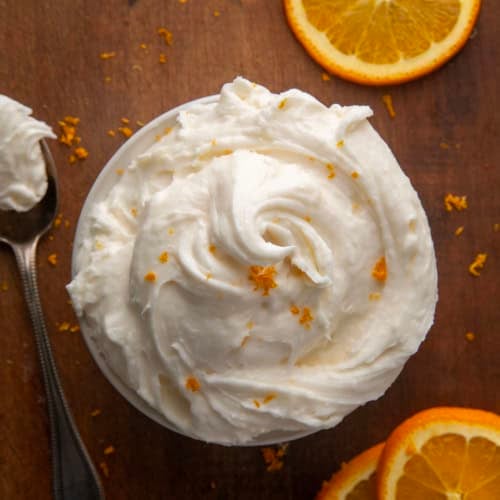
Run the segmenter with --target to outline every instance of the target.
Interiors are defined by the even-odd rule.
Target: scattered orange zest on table
[[[112,51],[110,52],[104,52],[100,53],[99,57],[103,60],[107,60],[115,57],[116,56],[116,52]]]
[[[394,119],[396,117],[396,113],[394,108],[392,96],[390,94],[386,94],[382,96],[382,100],[385,106],[390,117],[390,118]]]
[[[285,455],[288,445],[284,444],[277,447],[267,447],[261,448],[261,453],[265,462],[267,471],[271,472],[275,472],[281,470],[284,464],[283,459]]]
[[[454,209],[461,211],[468,208],[467,200],[467,196],[460,196],[449,193],[444,197],[444,204],[446,211],[450,212]]]
[[[57,264],[57,254],[53,253],[54,254],[50,254],[47,259],[50,264],[55,267]]]
[[[167,45],[170,46],[173,44],[173,34],[167,29],[163,27],[162,27],[157,30],[158,35],[162,37]]]
[[[480,271],[479,273],[478,269],[483,269],[487,259],[488,255],[485,253],[479,253],[476,257],[474,261],[470,264],[469,269],[469,273],[474,276],[476,277],[480,276]]]

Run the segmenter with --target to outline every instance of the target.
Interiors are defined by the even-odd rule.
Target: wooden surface
[[[39,278],[42,300],[61,379],[81,434],[95,462],[107,461],[110,476],[103,479],[108,499],[311,499],[325,478],[355,454],[384,439],[397,423],[420,409],[436,405],[466,405],[500,412],[500,345],[499,266],[500,232],[493,232],[493,223],[500,223],[500,150],[498,134],[500,127],[500,35],[495,2],[484,2],[476,35],[454,60],[436,73],[412,84],[386,89],[367,88],[338,80],[322,81],[322,69],[309,58],[288,29],[279,0],[188,0],[184,5],[176,0],[137,0],[131,7],[126,0],[0,0],[0,91],[32,107],[36,116],[57,128],[57,121],[66,115],[80,116],[79,135],[90,154],[87,160],[69,166],[67,148],[53,141],[50,146],[57,163],[60,177],[63,224],[39,245]],[[70,278],[71,247],[78,214],[93,180],[124,138],[105,133],[120,126],[120,117],[146,122],[158,114],[190,99],[212,94],[239,74],[279,92],[295,86],[311,93],[325,103],[370,104],[376,114],[371,121],[389,143],[421,197],[429,217],[438,259],[440,296],[435,324],[425,342],[384,397],[357,410],[336,427],[290,444],[282,471],[267,473],[258,448],[228,448],[200,443],[171,433],[142,416],[111,387],[94,364],[79,333],[57,331],[60,322],[76,323],[64,286]],[[0,254],[0,499],[51,499],[46,408],[29,320],[12,254],[2,245]],[[443,195],[448,192],[468,195],[469,210],[447,214],[443,208]],[[480,278],[471,277],[466,269],[478,252],[490,254]],[[167,48],[155,31],[162,25],[173,31],[174,45]],[[380,97],[390,92],[398,115],[391,121]],[[101,61],[100,52],[116,51],[116,58]],[[51,252],[58,255],[57,267],[50,266],[46,259]],[[112,444],[117,452],[104,459],[103,449]],[[469,330],[477,335],[472,343],[464,338]],[[456,227],[466,227],[460,238],[453,235]],[[157,62],[162,51],[168,58],[166,65]],[[101,416],[91,417],[94,408],[102,409]]]

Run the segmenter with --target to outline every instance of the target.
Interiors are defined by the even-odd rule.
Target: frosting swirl
[[[309,432],[333,426],[356,407],[383,394],[418,347],[432,323],[437,294],[435,258],[427,220],[417,195],[386,145],[366,120],[372,114],[368,107],[325,107],[311,96],[295,89],[278,95],[240,78],[224,86],[217,103],[196,105],[180,113],[173,131],[132,162],[103,202],[95,206],[85,221],[81,246],[77,250],[77,273],[69,288],[77,311],[97,330],[94,337],[112,369],[181,432],[204,440],[239,445],[278,434]]]
[[[46,124],[31,117],[32,110],[18,102],[4,95],[0,95],[0,210],[12,210],[23,212],[30,209],[41,200],[47,189],[47,182],[46,169],[39,143],[39,140],[46,137],[55,138],[51,128]]]

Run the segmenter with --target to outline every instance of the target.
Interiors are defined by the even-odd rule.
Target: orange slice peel
[[[384,442],[367,450],[353,458],[352,460],[342,466],[340,470],[332,475],[331,479],[324,482],[322,488],[316,497],[316,500],[371,500],[376,498],[376,470],[378,462],[384,446]]]
[[[367,85],[386,85],[400,83],[415,79],[436,70],[457,53],[469,39],[479,14],[482,0],[283,0],[288,23],[296,37],[310,55],[329,72],[348,80]]]

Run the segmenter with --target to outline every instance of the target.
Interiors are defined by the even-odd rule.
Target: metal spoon
[[[38,292],[36,276],[36,250],[39,239],[50,227],[57,212],[58,204],[58,191],[55,165],[45,141],[39,141],[46,166],[48,181],[48,188],[44,197],[37,205],[27,212],[6,211],[0,210],[0,241],[10,245],[14,252],[22,280],[25,297],[34,329],[36,343],[43,375],[50,425],[50,437],[53,467],[53,491],[55,500],[104,500],[104,494],[94,467],[82,442],[72,417],[63,393],[52,354]]]

